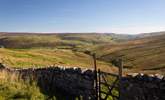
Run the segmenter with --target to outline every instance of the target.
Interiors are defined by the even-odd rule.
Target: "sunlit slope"
[[[103,44],[107,43],[112,42],[112,37],[110,35],[106,34],[102,34],[88,33],[89,34],[78,33],[70,34],[72,33],[54,34],[27,34],[23,33],[19,34],[14,33],[2,34],[1,32],[0,37],[0,45],[5,47],[6,48],[36,48],[41,47],[41,48],[45,47],[52,48],[56,47],[61,48],[78,48],[86,46],[87,47],[98,44]]]
[[[7,49],[1,48],[0,51],[0,62],[1,62],[9,66],[14,67],[20,68],[27,67],[37,67],[52,65],[60,65],[67,66],[78,67],[89,68],[93,68],[93,62],[92,57],[86,54],[79,52],[74,52],[70,50],[66,50],[50,49],[14,49]],[[101,61],[97,61],[98,67],[99,67],[103,70],[108,71],[111,65],[105,62]]]
[[[164,69],[165,67],[165,35],[158,35],[160,36],[155,36],[139,39],[128,41],[127,42],[119,43],[115,45],[105,45],[97,48],[95,51],[98,55],[100,59],[108,62],[112,62],[115,59],[119,57],[122,57],[124,62],[124,67],[127,68],[145,69]],[[99,52],[102,51],[104,52]]]

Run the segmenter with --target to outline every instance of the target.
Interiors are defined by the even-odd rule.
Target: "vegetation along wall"
[[[48,95],[52,95],[52,96],[57,94],[57,92],[63,93],[64,95],[68,95],[73,97],[77,97],[81,96],[84,98],[88,99],[93,98],[94,94],[94,72],[95,71],[86,69],[87,70],[83,70],[79,68],[62,68],[58,66],[54,66],[45,68],[39,68],[35,69],[31,68],[25,69],[13,69],[5,67],[2,67],[2,65],[1,65],[1,69],[3,69],[12,73],[18,73],[20,77],[24,80],[29,80],[29,78],[31,78],[30,80],[36,80],[38,85],[43,93]]]

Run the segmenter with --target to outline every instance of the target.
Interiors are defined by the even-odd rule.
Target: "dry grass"
[[[28,81],[28,79],[26,82],[20,79],[19,79],[17,74],[12,74],[5,71],[0,71],[0,100],[45,100],[46,96],[45,96],[41,93],[39,89],[35,83],[36,82],[34,82],[30,84]]]
[[[81,52],[73,52],[72,50],[58,49],[10,49],[0,48],[0,58],[1,62],[7,65],[8,66],[20,68],[27,67],[37,67],[52,65],[56,65],[71,66],[76,67],[89,68],[93,68],[93,61],[92,57],[88,55]],[[97,63],[98,67],[105,71],[112,71],[116,69],[110,66],[112,66],[112,65],[108,63],[101,61],[97,61]]]

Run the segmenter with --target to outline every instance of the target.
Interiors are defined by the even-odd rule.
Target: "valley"
[[[164,56],[165,46],[165,32],[159,32],[155,33],[134,35],[123,35],[111,33],[53,33],[46,34],[36,33],[0,33],[0,47],[1,45],[0,52],[1,62],[2,62],[10,66],[19,67],[26,66],[32,67],[37,66],[54,65],[73,66],[77,66],[85,68],[92,68],[93,64],[92,59],[92,53],[96,53],[99,68],[103,70],[109,71],[113,71],[116,67],[112,64],[115,59],[122,57],[124,65],[125,71],[138,72],[136,71],[143,72],[147,72],[151,73],[155,71],[164,74],[165,65],[164,60],[165,60]]]

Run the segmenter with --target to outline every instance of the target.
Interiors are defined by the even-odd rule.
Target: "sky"
[[[115,33],[132,34],[152,32],[161,31],[165,31],[165,0],[0,0],[0,31],[3,32],[61,32],[88,32],[111,33]]]

